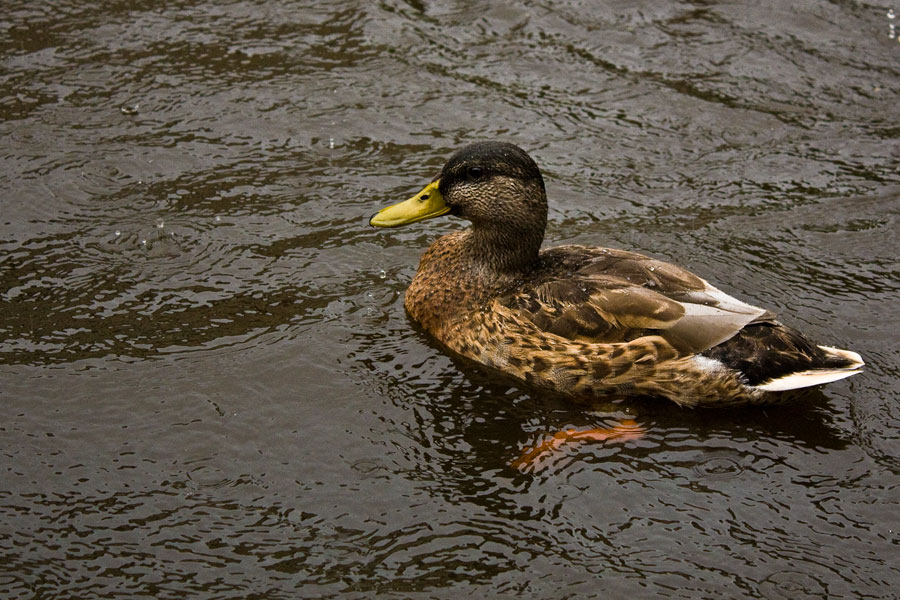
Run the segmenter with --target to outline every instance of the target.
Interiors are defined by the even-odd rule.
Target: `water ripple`
[[[680,3],[416,2],[192,2],[166,5],[9,0],[0,21],[0,136],[0,377],[0,586],[10,598],[119,596],[244,598],[493,597],[883,597],[896,587],[898,447],[897,260],[897,42],[886,35],[885,8],[864,3]],[[771,308],[817,340],[861,351],[868,367],[859,377],[798,395],[789,407],[722,413],[686,411],[647,399],[581,406],[522,387],[448,355],[410,322],[402,299],[422,252],[439,233],[464,226],[447,218],[387,231],[367,227],[369,214],[418,190],[462,143],[492,138],[513,140],[532,152],[544,172],[550,199],[549,243],[602,244],[634,249],[685,265],[728,291]],[[560,447],[542,467],[523,472],[510,466],[524,451],[562,429],[608,428],[633,419],[645,434],[622,445],[597,441]]]

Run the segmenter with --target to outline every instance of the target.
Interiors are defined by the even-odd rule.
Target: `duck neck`
[[[544,227],[521,230],[507,227],[495,228],[488,226],[480,226],[476,223],[472,227],[469,246],[475,260],[479,264],[490,274],[498,278],[515,277],[529,271],[537,260],[544,233]]]

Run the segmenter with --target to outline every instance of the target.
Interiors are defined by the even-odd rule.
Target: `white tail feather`
[[[770,380],[763,384],[754,386],[757,390],[772,392],[784,391],[829,383],[857,374],[865,363],[860,355],[852,351],[824,346],[818,346],[829,355],[840,357],[852,363],[846,367],[834,369],[814,369],[792,373],[776,379]]]
[[[865,364],[862,358],[858,353],[848,350],[825,346],[820,345],[819,348],[829,354],[839,356],[852,362],[854,364],[847,368],[856,369],[861,368]]]
[[[794,373],[772,380],[760,385],[754,386],[757,390],[773,392],[783,391],[819,385],[828,383],[842,379],[859,373],[860,369],[851,369],[821,370],[811,370]]]

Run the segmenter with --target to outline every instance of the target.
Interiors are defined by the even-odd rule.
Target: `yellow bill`
[[[438,189],[439,180],[435,180],[426,186],[422,191],[405,201],[382,209],[370,219],[370,225],[380,227],[395,227],[446,214],[450,210]]]

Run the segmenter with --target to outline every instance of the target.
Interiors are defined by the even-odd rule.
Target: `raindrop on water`
[[[376,475],[378,471],[385,469],[385,466],[380,461],[363,459],[351,464],[351,468],[362,474],[364,476],[372,476]]]
[[[163,219],[157,219],[156,226],[159,229],[163,229],[164,227],[164,223]]]
[[[743,472],[744,468],[739,460],[738,456],[732,456],[727,452],[722,452],[699,461],[694,467],[694,471],[699,475],[704,478],[712,480],[723,480],[735,478]]]
[[[335,147],[335,142],[333,137],[330,137],[329,140],[329,148],[332,149]]]
[[[117,237],[121,236],[121,231],[117,230],[115,232],[115,236]]]
[[[386,277],[386,271],[383,269],[381,269],[379,273],[380,280],[381,279],[385,279]]]

